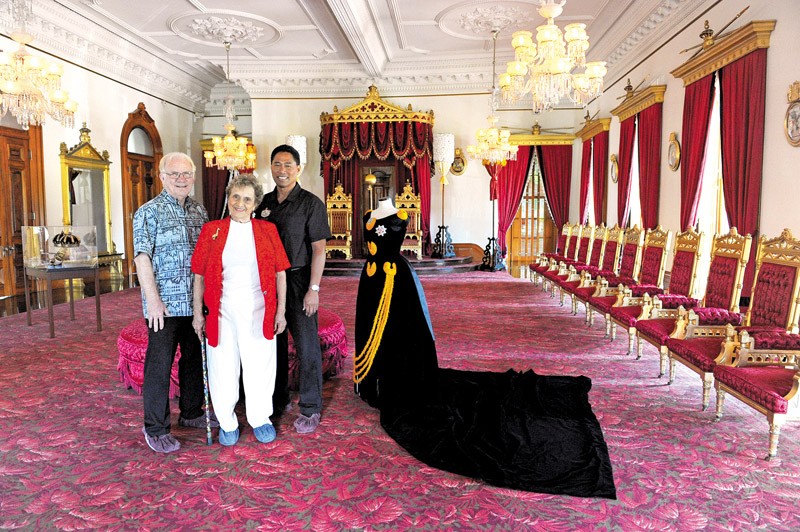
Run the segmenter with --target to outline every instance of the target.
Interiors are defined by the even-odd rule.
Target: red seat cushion
[[[660,345],[666,345],[667,340],[674,329],[676,320],[671,318],[654,318],[656,319],[639,320],[636,324],[636,328],[640,336],[645,337],[652,340]]]
[[[581,281],[580,280],[568,281],[558,280],[557,283],[560,287],[570,293],[573,293],[574,291],[579,285]]]
[[[726,309],[720,308],[700,307],[693,310],[697,314],[700,325],[725,325],[730,324],[736,326],[741,325],[743,317],[740,313],[732,312]]]
[[[796,371],[778,366],[757,366],[735,367],[720,365],[713,370],[715,380],[728,386],[772,412],[783,414],[788,412],[788,402],[784,397],[792,389],[794,376]]]
[[[670,293],[672,294],[659,294],[658,297],[662,304],[662,308],[667,309],[676,309],[681,306],[688,310],[688,309],[696,307],[699,303],[698,299],[691,298],[683,295]]]
[[[752,332],[755,349],[793,350],[800,350],[800,335],[787,333],[783,330],[779,331],[766,331]],[[750,328],[743,328],[750,332]]]
[[[137,393],[141,393],[144,377],[144,365],[148,342],[148,329],[144,318],[133,321],[124,327],[118,336],[117,342],[119,355],[117,368],[119,372],[121,381],[129,388],[134,389]],[[169,398],[179,396],[178,361],[180,357],[180,347],[178,346],[171,370],[169,390]]]
[[[582,301],[587,301],[592,295],[595,291],[597,287],[591,286],[586,287],[578,287],[573,290],[567,290],[577,298]]]
[[[636,325],[638,316],[641,315],[642,307],[637,305],[629,305],[631,306],[611,307],[610,312],[611,318],[628,327],[633,327]]]
[[[698,338],[682,339],[668,338],[666,342],[667,347],[678,356],[692,364],[704,372],[712,372],[716,365],[714,361],[720,353],[722,349],[722,344],[726,338],[722,337],[711,337],[709,338]]]
[[[609,296],[591,297],[588,302],[591,306],[595,308],[599,311],[605,314],[610,313],[611,308],[617,300],[617,295],[613,295]]]
[[[634,286],[626,285],[626,286],[631,289],[631,295],[635,297],[642,297],[646,293],[651,296],[662,294],[664,290],[653,284],[640,284],[638,285],[632,285]]]

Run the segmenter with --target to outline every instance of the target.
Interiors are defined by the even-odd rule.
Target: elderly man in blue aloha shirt
[[[170,432],[169,380],[177,345],[182,349],[179,364],[180,398],[180,425],[205,429],[205,417],[203,409],[203,390],[201,346],[192,326],[193,306],[193,276],[191,270],[191,258],[202,227],[209,219],[205,208],[189,196],[195,181],[195,166],[190,157],[182,153],[174,152],[164,155],[160,162],[159,174],[164,190],[137,210],[133,219],[134,255],[138,279],[141,286],[144,316],[148,326],[148,346],[145,360],[143,390],[145,442],[153,450],[162,454],[177,451],[181,445]],[[212,426],[218,426],[214,418]]]

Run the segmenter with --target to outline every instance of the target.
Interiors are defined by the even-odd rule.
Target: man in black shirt
[[[276,415],[282,412],[289,406],[288,373],[288,331],[292,334],[299,364],[299,402],[300,414],[293,424],[298,433],[313,433],[319,424],[322,405],[322,364],[318,333],[318,316],[320,284],[325,264],[325,242],[331,236],[324,203],[315,195],[301,188],[296,179],[301,171],[299,154],[292,146],[280,145],[273,150],[271,156],[271,172],[277,188],[265,195],[255,214],[275,224],[292,267],[287,272],[286,318],[288,329],[277,337],[277,371],[273,404]]]

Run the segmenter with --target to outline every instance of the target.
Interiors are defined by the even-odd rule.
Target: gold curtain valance
[[[768,48],[770,43],[770,35],[776,24],[776,20],[764,20],[760,21],[753,21],[717,41],[695,57],[689,60],[671,72],[674,77],[682,79],[686,86],[720,69],[759,48]]]
[[[589,121],[585,124],[583,128],[576,133],[576,136],[581,138],[583,142],[604,131],[609,131],[610,129],[611,118],[602,118]]]
[[[653,105],[659,103],[663,103],[666,89],[666,85],[654,85],[625,97],[622,104],[611,111],[611,114],[618,117],[621,122]]]
[[[419,122],[434,125],[434,114],[432,110],[426,112],[413,110],[410,104],[406,110],[387,102],[380,97],[377,87],[373,85],[368,88],[367,94],[364,100],[347,108],[340,113],[335,105],[332,113],[323,112],[320,116],[321,125],[340,123],[365,122],[395,122],[408,121]]]

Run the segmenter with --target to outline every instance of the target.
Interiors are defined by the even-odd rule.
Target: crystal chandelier
[[[583,108],[603,90],[603,78],[607,72],[604,61],[586,62],[586,52],[589,47],[589,39],[583,23],[566,24],[563,33],[553,20],[562,13],[566,0],[540,0],[539,14],[547,20],[546,24],[537,27],[537,45],[533,41],[531,31],[518,31],[512,34],[512,45],[515,51],[515,61],[508,62],[506,72],[500,76],[499,83],[503,100],[507,102],[516,102],[530,92],[533,100],[532,107],[535,113],[550,109],[559,104],[562,99],[568,98],[575,104]],[[582,73],[571,73],[576,68],[584,68]]]
[[[477,130],[477,144],[467,146],[467,154],[470,159],[481,160],[484,165],[497,166],[504,166],[507,160],[515,160],[519,147],[509,144],[510,131],[495,127],[498,120],[496,115],[498,90],[494,84],[496,63],[496,46],[499,30],[492,30],[494,44],[493,51],[492,92],[490,96],[490,115],[487,119],[490,127]]]
[[[26,23],[33,11],[29,0],[11,0],[9,7],[13,19],[20,29],[12,33],[11,37],[19,46],[15,52],[0,52],[0,118],[10,111],[23,129],[27,130],[30,125],[42,125],[48,115],[65,127],[72,128],[74,124],[74,114],[77,109],[77,103],[69,98],[68,93],[61,89],[61,79],[63,72],[61,65],[29,53],[26,47],[34,38],[26,29]]]
[[[255,146],[245,137],[236,137],[234,131],[236,126],[232,123],[236,120],[232,96],[228,93],[224,109],[226,121],[225,127],[227,134],[223,137],[212,137],[213,149],[204,152],[205,163],[207,167],[215,166],[219,169],[225,169],[232,171],[253,170],[256,165],[257,154]],[[229,75],[229,56],[231,41],[223,42],[226,52],[226,82],[230,84]]]

